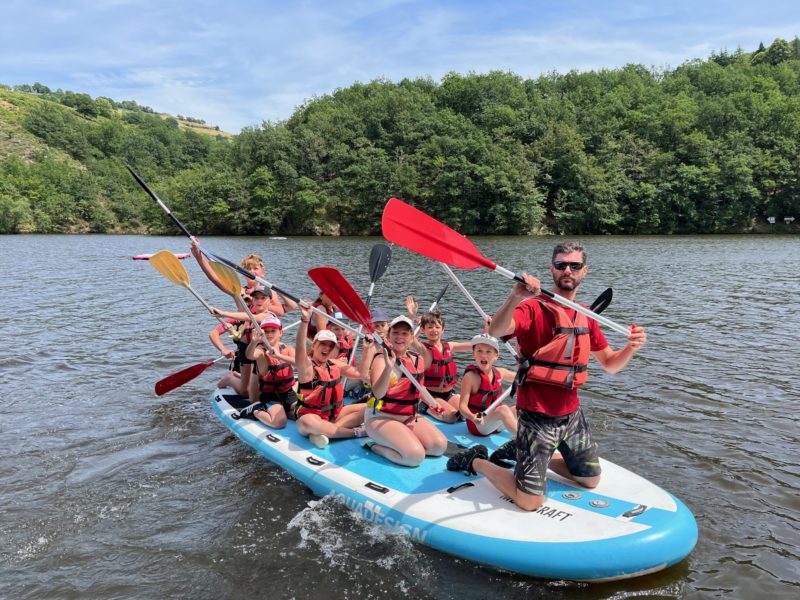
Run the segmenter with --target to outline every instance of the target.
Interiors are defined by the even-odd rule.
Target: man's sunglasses
[[[564,271],[568,267],[573,271],[578,271],[584,268],[585,263],[581,262],[573,262],[557,261],[553,261],[552,264],[555,269],[560,271]]]

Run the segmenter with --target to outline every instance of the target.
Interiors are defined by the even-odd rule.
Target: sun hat
[[[325,341],[332,342],[338,346],[338,341],[336,335],[332,331],[328,330],[319,330],[315,335],[313,339],[314,342],[320,342]]]

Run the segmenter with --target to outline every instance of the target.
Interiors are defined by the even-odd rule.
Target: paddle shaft
[[[149,187],[133,169],[132,167],[126,164],[125,165],[135,179],[139,184],[164,211],[182,231],[187,237],[192,237],[190,233],[187,229],[181,222]]]
[[[442,289],[433,302],[429,308],[428,313],[434,311],[437,307],[439,303],[449,287],[449,284],[446,284]],[[413,331],[415,337],[418,334],[421,327],[420,325],[417,325]]]
[[[482,308],[461,282],[449,266],[441,262],[439,264],[461,291],[467,299],[473,306],[485,321],[489,316]],[[519,357],[519,354],[515,346],[508,341],[506,341],[505,346],[514,356]]]
[[[224,264],[248,278],[255,280],[280,294],[305,307],[310,306],[298,298],[272,284],[263,278],[256,275],[244,269],[232,262],[216,255],[208,253],[201,249],[202,254],[208,259]],[[128,164],[126,166],[136,181],[158,204],[189,239],[193,236],[188,230],[138,174]],[[312,310],[354,333],[358,333],[357,330],[345,324],[330,317],[324,312],[312,306]]]
[[[491,413],[506,399],[510,396],[513,391],[513,386],[509,386],[492,404],[480,413],[482,416],[487,416]]]
[[[560,295],[545,289],[541,288],[539,292],[548,297],[565,306],[583,314],[612,329],[626,336],[630,333],[630,330],[605,317],[601,316],[586,308]],[[522,277],[498,265],[491,263],[493,266],[486,268],[490,268],[501,275],[524,285],[527,285]]]

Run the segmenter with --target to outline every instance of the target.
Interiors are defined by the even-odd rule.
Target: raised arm
[[[514,333],[516,326],[513,317],[514,310],[523,300],[538,295],[541,290],[541,285],[538,279],[523,272],[522,277],[527,284],[516,283],[507,299],[494,315],[488,330],[491,335],[497,338],[506,338]]]
[[[309,308],[300,307],[301,314],[300,323],[296,336],[295,353],[295,362],[299,383],[307,383],[313,380],[314,372],[313,365],[308,355],[306,346],[309,320],[312,312],[308,303],[306,303]]]

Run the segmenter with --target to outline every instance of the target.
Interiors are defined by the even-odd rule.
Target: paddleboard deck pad
[[[447,456],[426,459],[416,468],[398,466],[362,447],[360,439],[333,440],[325,449],[318,449],[298,433],[293,420],[278,431],[251,419],[233,419],[232,414],[249,403],[229,389],[218,389],[211,396],[213,411],[234,434],[272,462],[285,469],[320,496],[333,495],[358,514],[375,523],[405,532],[415,541],[459,557],[496,568],[535,577],[581,581],[596,581],[624,579],[658,571],[683,560],[695,546],[698,532],[694,516],[680,500],[641,477],[601,458],[602,479],[598,488],[587,490],[556,474],[548,471],[547,500],[537,511],[526,512],[519,509],[482,476],[470,476],[446,470]],[[433,421],[445,433],[449,447],[483,443],[491,451],[509,439],[507,433],[478,438],[467,433],[465,423],[445,424]]]

